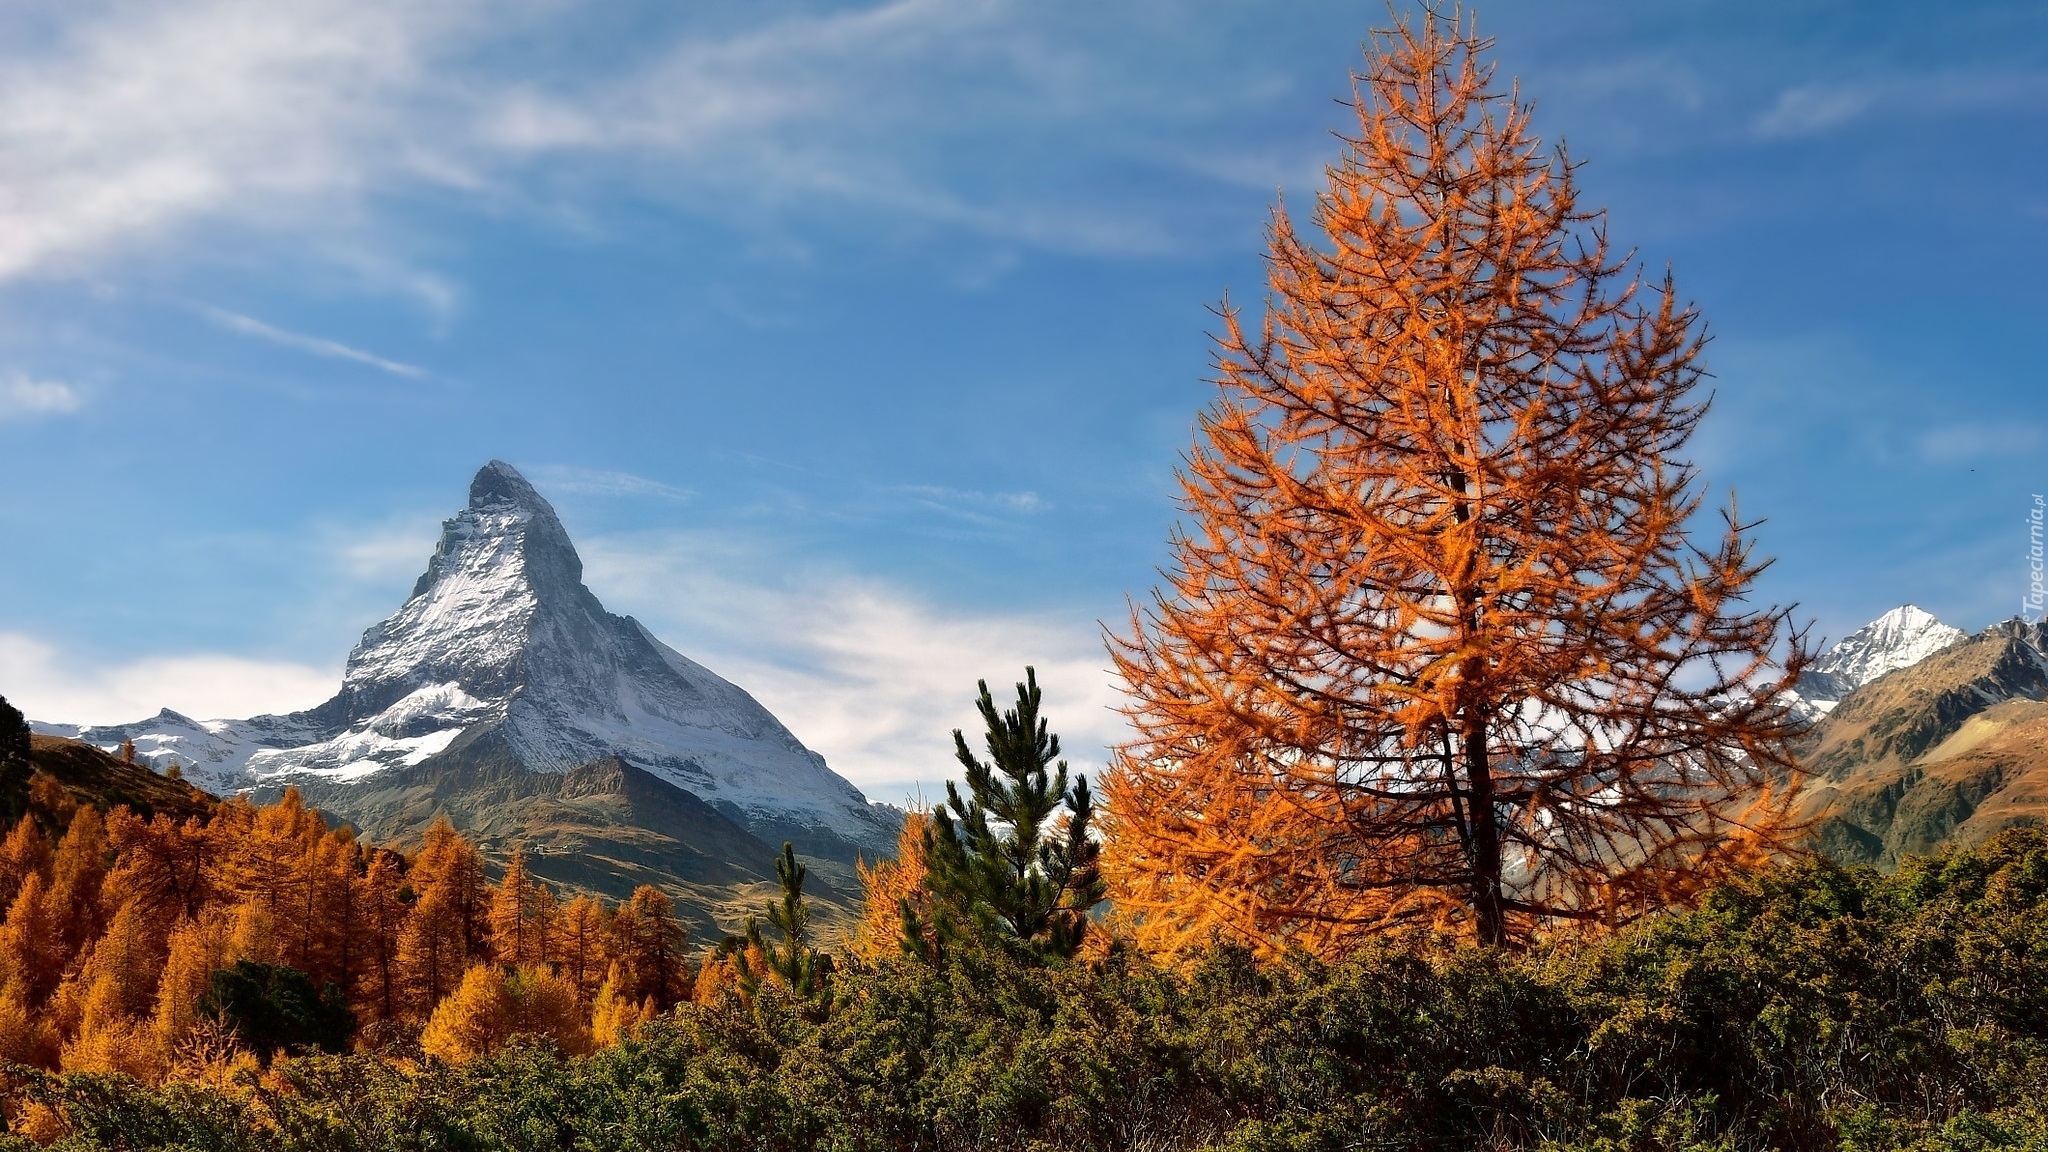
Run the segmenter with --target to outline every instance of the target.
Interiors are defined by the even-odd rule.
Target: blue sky
[[[1173,514],[1172,471],[1201,405],[1216,301],[1257,302],[1268,207],[1310,202],[1376,3],[906,0],[889,3],[569,3],[564,0],[73,0],[10,5],[0,16],[0,493],[0,689],[42,720],[119,721],[168,705],[204,716],[298,707],[325,697],[359,631],[400,603],[475,468],[493,456],[518,464],[562,510],[600,597],[751,690],[878,799],[941,779],[976,675],[1007,681],[1033,660],[1078,760],[1117,737],[1096,625],[1150,586]],[[2048,385],[2037,349],[2048,304],[2048,9],[2036,3],[1522,2],[1478,6],[1502,71],[1538,102],[1537,131],[1568,141],[1617,241],[1674,272],[1710,321],[1717,404],[1694,448],[1711,484],[1761,518],[1769,599],[1795,601],[1833,637],[1906,600],[1974,630],[2019,608],[2030,495],[2048,488]]]

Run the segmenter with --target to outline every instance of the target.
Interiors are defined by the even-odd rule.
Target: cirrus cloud
[[[487,215],[528,213],[581,229],[604,217],[578,199],[634,187],[703,212],[812,210],[820,200],[1063,250],[1132,254],[1173,247],[1173,226],[1135,196],[1109,201],[1001,176],[983,180],[945,160],[963,141],[1028,140],[1039,126],[1173,118],[1184,101],[1129,80],[1124,63],[1072,26],[1079,17],[1012,0],[901,0],[823,11],[762,8],[743,23],[669,12],[636,37],[564,36],[589,13],[551,0],[298,0],[114,0],[43,7],[38,34],[0,39],[0,278],[83,269],[214,229],[269,237],[386,291],[417,298],[438,313],[454,307],[459,291],[420,263],[385,216],[403,202],[451,198]],[[1129,162],[1129,142],[1103,149],[1105,163]]]

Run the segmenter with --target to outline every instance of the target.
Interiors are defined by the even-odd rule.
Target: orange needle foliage
[[[905,900],[913,901],[913,911],[922,919],[929,915],[924,884],[927,872],[923,841],[932,820],[927,810],[913,809],[906,814],[894,859],[883,858],[871,866],[861,860],[855,863],[863,894],[860,919],[850,929],[846,941],[849,952],[859,958],[873,963],[901,954],[904,928],[902,905]],[[0,856],[0,866],[4,866],[4,856]]]
[[[1121,749],[1103,787],[1111,895],[1151,949],[1168,951],[1219,930],[1269,948],[1334,951],[1390,926],[1415,923],[1509,945],[1563,920],[1610,925],[1683,901],[1725,874],[1784,848],[1799,772],[1786,747],[1797,726],[1780,700],[1808,657],[1784,610],[1744,611],[1743,600],[1762,567],[1732,506],[1712,546],[1689,543],[1685,525],[1702,503],[1694,470],[1677,457],[1703,414],[1700,321],[1666,282],[1646,289],[1608,248],[1601,215],[1578,207],[1572,162],[1531,135],[1528,104],[1492,89],[1485,42],[1456,16],[1427,15],[1420,26],[1376,34],[1356,95],[1357,126],[1312,215],[1328,245],[1317,247],[1276,210],[1270,234],[1270,293],[1263,326],[1250,333],[1226,306],[1218,359],[1220,391],[1181,476],[1190,526],[1176,534],[1168,586],[1111,647],[1130,692],[1137,737]]]
[[[346,996],[358,1023],[357,1042],[374,1049],[418,1035],[425,1050],[450,1060],[466,1060],[521,1034],[545,1035],[572,1053],[589,1047],[593,1024],[607,1042],[687,998],[700,981],[671,897],[643,885],[615,913],[599,898],[581,894],[562,906],[516,846],[500,883],[488,884],[479,848],[441,817],[412,856],[369,845],[347,827],[332,829],[289,788],[279,801],[260,807],[236,798],[181,823],[160,812],[146,819],[127,808],[77,807],[54,849],[32,814],[0,826],[0,1063],[223,1083],[246,1059],[231,1025],[201,1011],[216,974],[240,961],[287,965]]]

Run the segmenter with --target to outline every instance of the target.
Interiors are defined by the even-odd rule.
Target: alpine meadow
[[[957,713],[942,800],[875,804],[775,708],[862,665],[806,670],[784,651],[743,667],[761,699],[597,600],[634,587],[620,532],[580,554],[548,494],[636,481],[484,464],[399,610],[363,632],[326,704],[200,721],[168,708],[135,723],[68,723],[0,701],[0,1150],[519,1150],[1315,1152],[1362,1149],[1582,1152],[2048,1152],[2048,626],[2020,617],[1971,634],[1909,604],[1828,647],[1796,607],[1773,604],[1772,525],[1719,492],[1708,321],[1656,253],[1628,246],[1468,11],[1427,4],[1370,33],[1314,196],[1271,206],[1261,300],[1216,305],[1209,399],[1191,418],[1159,580],[1099,631],[1120,734],[1097,768],[1055,653],[938,698],[807,712],[867,733],[907,712],[937,740]],[[597,148],[638,131],[617,88],[604,131],[547,105],[538,86],[497,136]],[[730,613],[756,598],[813,633],[885,599],[872,585],[807,615],[725,571],[686,590]],[[917,498],[963,504],[943,546],[967,552],[1008,496],[926,489]],[[435,388],[430,372],[272,329],[261,338]],[[1023,407],[970,437],[988,457],[1033,450]],[[912,4],[837,29],[914,40]],[[804,502],[767,480],[747,517]],[[764,58],[754,39],[732,57],[687,57],[708,72]],[[878,160],[861,196],[906,198]],[[701,534],[677,550],[739,563]],[[756,239],[794,270],[813,255]],[[897,668],[944,661],[922,643]],[[762,386],[769,416],[798,406]]]

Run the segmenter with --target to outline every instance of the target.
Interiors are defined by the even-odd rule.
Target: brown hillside
[[[71,810],[88,804],[104,811],[123,804],[144,817],[160,813],[176,818],[209,814],[218,801],[208,794],[184,782],[159,775],[144,765],[130,764],[91,745],[73,740],[37,734],[31,737],[30,761],[35,771],[30,783],[31,810],[45,826],[63,827]]]
[[[2004,624],[1912,666],[1884,676],[1849,695],[1816,729],[1805,759],[1816,774],[1804,810],[1818,820],[1818,848],[1843,861],[1893,866],[1903,855],[1927,853],[1948,842],[1976,845],[2004,827],[2048,821],[2048,660],[2039,649],[2037,629]]]

